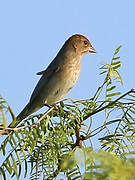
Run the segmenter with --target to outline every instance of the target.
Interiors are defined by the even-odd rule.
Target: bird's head
[[[79,34],[76,34],[72,36],[66,41],[65,45],[66,43],[68,47],[70,46],[75,51],[79,54],[82,55],[86,54],[90,52],[91,53],[96,53],[96,51],[93,47],[88,39],[84,36]]]

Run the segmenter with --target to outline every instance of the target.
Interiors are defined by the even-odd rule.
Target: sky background
[[[77,84],[66,97],[68,98],[85,99],[92,97],[94,93],[101,83],[103,78],[99,76],[100,71],[99,68],[103,62],[110,62],[113,52],[119,45],[123,46],[120,52],[121,60],[123,65],[121,69],[121,72],[124,84],[121,90],[123,93],[130,89],[135,87],[134,71],[135,61],[135,1],[133,0],[126,1],[120,0],[93,0],[87,0],[83,1],[79,0],[70,0],[66,1],[62,0],[53,1],[51,0],[47,1],[43,0],[6,0],[4,1],[0,0],[0,93],[8,102],[16,115],[17,115],[28,102],[31,94],[40,77],[35,74],[38,72],[45,69],[55,56],[67,38],[74,34],[79,33],[85,35],[96,49],[98,53],[85,55],[82,60],[82,68],[80,77]]]
[[[82,60],[82,68],[80,77],[77,84],[66,97],[79,99],[91,97],[101,83],[101,78],[99,75],[100,71],[99,68],[103,62],[109,62],[116,47],[122,45],[123,47],[120,52],[121,60],[123,64],[121,71],[124,83],[122,90],[124,92],[129,89],[134,87],[134,81],[135,52],[134,48],[135,38],[134,36],[135,32],[135,24],[134,20],[135,14],[135,1],[131,0],[129,1],[115,0],[111,1],[105,0],[100,1],[96,0],[74,1],[70,0],[66,1],[61,0],[57,1],[34,0],[12,1],[7,0],[5,1],[0,1],[0,82],[0,93],[8,102],[16,115],[17,115],[27,103],[34,88],[40,77],[36,75],[36,73],[46,68],[55,56],[67,38],[74,34],[79,33],[84,35],[89,38],[93,45],[96,49],[98,53],[85,55]]]

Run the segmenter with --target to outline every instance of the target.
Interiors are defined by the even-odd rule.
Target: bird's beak
[[[96,53],[96,51],[91,45],[89,48],[89,52],[92,53]]]

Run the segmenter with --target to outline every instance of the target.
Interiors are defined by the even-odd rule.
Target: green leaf
[[[34,139],[38,139],[37,129],[35,127],[32,131],[32,133],[34,137]]]
[[[17,164],[15,159],[13,155],[11,154],[10,153],[12,160],[12,166],[15,174],[18,178],[17,168]]]
[[[12,172],[12,167],[10,162],[9,159],[5,159],[7,160],[3,163],[3,167],[4,165],[6,169],[9,173],[10,175]]]
[[[135,114],[135,110],[132,109],[128,109],[134,114]]]
[[[1,148],[0,148],[4,156],[5,156],[6,153],[5,150],[4,142],[1,146]]]
[[[107,98],[105,101],[107,102],[112,100],[112,98]]]
[[[115,60],[120,59],[120,56],[116,57],[113,57],[112,60]]]
[[[122,62],[119,61],[111,63],[111,65],[116,65],[121,63]]]
[[[16,141],[13,136],[12,134],[11,137],[10,137],[14,145],[15,147],[16,145]]]
[[[18,159],[19,164],[21,165],[22,163],[19,153],[16,149],[15,151]]]
[[[60,107],[61,105],[64,109],[64,105],[65,106],[63,101],[60,101]]]
[[[113,70],[115,70],[119,68],[120,66],[121,68],[121,64],[117,64],[119,65],[113,66]]]
[[[26,154],[24,150],[25,147],[23,147],[25,146],[21,147],[21,151],[23,154],[24,158],[26,158]]]
[[[107,88],[107,92],[112,90],[116,88],[116,86],[111,86],[113,87]]]
[[[42,145],[44,145],[45,139],[44,135],[44,131],[41,131],[41,141]]]
[[[0,172],[1,172],[0,175],[1,175],[1,180],[3,178],[4,180],[6,180],[6,175],[4,169],[2,167],[0,167]],[[1,173],[2,173],[2,174]]]
[[[115,51],[114,55],[115,55],[121,50],[119,49],[123,46],[120,45]]]
[[[82,149],[77,147],[74,153],[74,157],[77,163],[78,164],[79,164],[83,165],[85,161],[84,153]]]
[[[107,72],[108,71],[104,71],[99,74],[101,75]]]
[[[25,164],[25,169],[24,174],[24,178],[26,178],[27,174],[28,166],[27,168],[27,163],[26,159],[24,160]]]
[[[108,94],[107,93],[106,97],[110,97],[122,94],[119,92],[116,93]]]
[[[18,178],[18,180],[21,174],[21,165],[19,165],[19,167]]]
[[[109,75],[110,75],[110,78],[113,78],[120,79],[120,74],[116,71],[111,71]]]

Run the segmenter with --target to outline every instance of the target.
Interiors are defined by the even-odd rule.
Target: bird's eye
[[[89,43],[86,41],[84,41],[84,44],[87,45]]]

